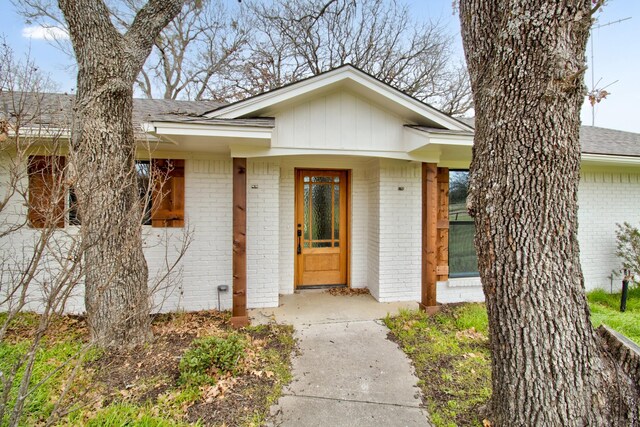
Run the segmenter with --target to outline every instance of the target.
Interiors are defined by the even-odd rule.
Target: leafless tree
[[[237,7],[226,8],[221,0],[187,1],[181,11],[154,41],[154,48],[136,80],[136,87],[144,96],[174,99],[211,99],[224,102],[236,101],[322,72],[349,63],[419,99],[432,104],[450,114],[461,115],[471,108],[470,86],[465,66],[454,59],[451,49],[452,38],[438,22],[423,22],[413,17],[409,8],[399,1],[371,0],[277,0],[270,2],[246,0]],[[31,20],[66,28],[64,20],[48,0],[23,0],[15,4],[21,14]],[[122,32],[128,28],[143,0],[112,0],[107,4],[113,21]],[[59,40],[55,44],[69,51],[69,45]]]
[[[231,74],[242,65],[243,54],[252,30],[244,21],[242,10],[231,13],[221,0],[187,1],[179,14],[165,27],[154,42],[154,48],[136,81],[136,86],[147,98],[182,99],[198,100],[203,98],[204,92],[216,95],[210,99],[220,99],[222,77]],[[142,6],[140,0],[124,0],[117,2],[112,2],[111,13],[124,29],[129,25],[131,15]]]
[[[33,372],[38,351],[45,343],[44,338],[55,320],[68,310],[81,311],[82,284],[93,266],[86,261],[85,254],[93,249],[90,242],[81,238],[82,219],[73,198],[75,182],[83,175],[69,160],[70,131],[72,114],[70,96],[50,96],[54,87],[49,79],[41,74],[33,60],[17,61],[8,45],[2,41],[0,45],[0,241],[0,327],[0,343],[4,342],[14,321],[25,311],[37,311],[37,324],[26,340],[26,345],[7,369],[0,371],[0,425],[20,425],[25,406],[35,390],[61,370],[79,366],[83,354],[93,345],[88,342],[62,366],[49,371],[41,382],[33,383]],[[143,295],[152,304],[162,304],[164,297],[178,286],[180,262],[191,241],[191,231],[186,226],[182,232],[156,239],[157,230],[146,239],[149,245],[163,245],[166,250],[163,267],[155,273]],[[67,379],[58,396],[51,396],[54,406],[51,419],[62,416],[74,406],[67,396],[74,377],[72,373]],[[147,186],[140,190],[139,205],[149,207],[154,188],[161,186],[166,177],[161,171],[152,171],[151,179],[137,181]],[[144,214],[141,209],[133,209],[129,212],[140,225]],[[139,171],[134,168],[128,172],[136,177]],[[120,256],[125,256],[130,251],[125,248]]]
[[[104,346],[130,346],[146,342],[151,336],[147,291],[148,271],[142,248],[141,225],[136,215],[131,215],[131,211],[140,210],[137,185],[133,174],[136,145],[132,121],[133,99],[133,86],[160,32],[180,11],[185,0],[151,0],[138,10],[126,32],[121,33],[112,22],[110,11],[102,1],[78,0],[60,0],[59,5],[66,20],[78,67],[77,95],[75,100],[71,149],[72,164],[79,170],[93,171],[91,174],[79,174],[76,185],[79,212],[82,217],[81,237],[89,249],[84,253],[85,261],[93,267],[85,275],[85,301],[91,333],[94,340]]]
[[[438,22],[421,22],[415,19],[407,6],[395,1],[373,0],[356,1],[352,0],[278,0],[268,3],[250,0],[243,3],[249,12],[250,25],[254,33],[247,49],[245,65],[241,73],[229,76],[232,99],[253,95],[349,63],[393,86],[450,114],[462,114],[471,108],[470,90],[465,66],[454,63],[451,50],[452,38]]]

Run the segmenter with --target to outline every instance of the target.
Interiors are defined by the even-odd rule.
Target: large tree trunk
[[[140,10],[126,34],[121,35],[111,23],[109,12],[102,1],[88,0],[58,0],[68,24],[78,66],[78,81],[71,152],[71,158],[77,172],[77,180],[74,184],[77,192],[83,244],[87,249],[84,257],[86,287],[85,300],[92,339],[100,345],[110,347],[138,345],[151,337],[149,314],[148,271],[142,249],[140,204],[134,162],[136,150],[132,122],[133,83],[152,47],[152,43],[162,29],[180,10],[183,0],[152,0]]]
[[[460,9],[463,41],[471,78],[476,113],[475,138],[471,168],[469,209],[475,220],[479,266],[489,317],[492,363],[493,394],[490,407],[490,420],[498,426],[543,425],[638,425],[638,391],[602,348],[591,324],[579,259],[577,232],[577,193],[580,167],[579,112],[584,99],[583,77],[585,62],[584,53],[591,23],[591,0],[542,1],[518,0],[503,1],[461,0]]]

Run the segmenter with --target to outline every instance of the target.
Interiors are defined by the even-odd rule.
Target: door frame
[[[351,191],[352,169],[335,168],[299,167],[294,167],[294,204],[293,227],[293,243],[294,265],[294,290],[300,289],[304,289],[305,285],[300,285],[301,277],[297,253],[297,212],[300,201],[299,180],[300,171],[331,171],[346,172],[346,185],[345,183],[347,203],[345,207],[346,211],[346,242],[345,247],[346,253],[346,261],[345,265],[346,271],[346,285],[349,290],[351,287],[351,244],[352,202]]]

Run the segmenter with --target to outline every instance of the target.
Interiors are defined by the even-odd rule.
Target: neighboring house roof
[[[24,122],[42,126],[48,126],[67,127],[71,120],[70,116],[75,95],[69,94],[47,93],[15,92],[1,91],[0,96],[0,114],[10,118],[19,114]],[[202,114],[211,109],[219,107],[220,103],[212,101],[190,101],[155,99],[134,99],[133,120],[134,128],[139,129],[142,124],[151,120],[166,119],[192,120],[196,118],[203,120]]]
[[[591,154],[640,157],[640,133],[636,133],[617,130],[599,127],[582,125],[580,128],[580,134],[581,152],[587,154]],[[461,118],[460,120],[468,124],[469,126],[474,127],[475,118]]]
[[[275,122],[273,118],[228,119],[208,118],[202,114],[212,109],[220,107],[221,103],[213,101],[194,101],[134,98],[133,125],[137,133],[142,133],[142,125],[153,121],[162,122],[236,126],[248,126],[266,128],[273,128]],[[5,91],[0,93],[0,119],[4,116],[10,119],[20,113],[23,126],[44,126],[60,128],[70,126],[72,106],[76,95],[51,93],[10,93]]]
[[[592,126],[581,126],[580,131],[580,140],[583,153],[612,155],[629,156],[640,156],[640,134]]]

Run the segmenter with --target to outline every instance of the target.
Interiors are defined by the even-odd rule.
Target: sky
[[[581,114],[583,124],[610,128],[640,133],[640,72],[640,0],[609,0],[604,8],[597,15],[596,26],[628,18],[627,20],[593,29],[590,41],[587,47],[588,67],[585,78],[588,89],[592,88],[592,75],[597,88],[606,88],[610,95],[593,109],[586,101]],[[4,36],[17,55],[21,56],[29,52],[41,70],[49,73],[58,84],[59,90],[65,92],[72,92],[75,86],[75,77],[70,69],[71,60],[46,41],[46,34],[42,29],[25,22],[23,18],[16,13],[10,0],[0,0],[0,35]],[[403,0],[417,17],[439,21],[452,36],[454,41],[452,48],[454,54],[460,61],[464,60],[458,17],[453,13],[452,0]],[[237,5],[236,0],[225,0],[232,4]]]

